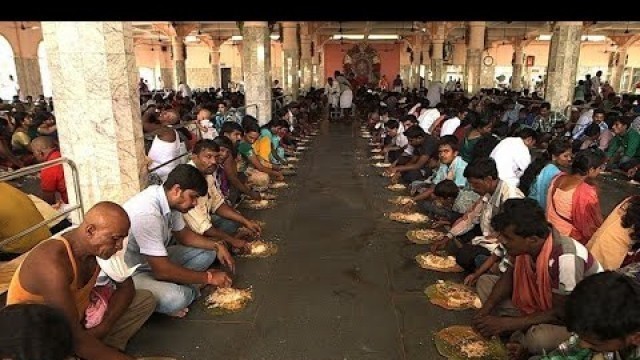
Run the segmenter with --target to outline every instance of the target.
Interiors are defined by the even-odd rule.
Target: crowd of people
[[[9,285],[6,308],[0,311],[0,322],[23,317],[19,322],[20,331],[0,335],[0,358],[25,359],[48,351],[46,358],[61,359],[72,354],[87,359],[131,359],[124,351],[128,341],[154,312],[177,318],[186,316],[192,303],[201,296],[205,287],[230,287],[235,276],[235,256],[250,251],[250,242],[262,234],[262,226],[236,208],[243,198],[259,200],[271,182],[284,180],[282,169],[301,138],[305,137],[315,128],[316,114],[309,107],[318,107],[312,94],[279,110],[268,124],[261,126],[253,116],[225,116],[227,107],[239,107],[239,94],[228,94],[219,99],[215,92],[195,92],[193,100],[179,93],[143,95],[141,99],[143,130],[148,141],[150,185],[121,205],[109,202],[100,202],[87,211],[81,224],[73,225],[67,220],[46,225],[5,245],[0,251],[4,261],[25,254]],[[0,183],[0,238],[5,239],[56,214],[60,206],[69,202],[64,186],[64,174],[60,166],[43,169],[40,175],[44,200],[24,192],[7,182]],[[38,162],[60,157],[56,138],[41,134],[28,141],[28,150]],[[61,318],[65,320],[56,325],[60,332],[45,341],[40,333],[25,335],[28,326],[51,330],[46,321]],[[20,117],[13,111],[13,120]],[[50,181],[55,183],[48,192]]]
[[[578,348],[636,354],[640,339],[633,315],[640,298],[635,277],[640,248],[636,226],[640,223],[640,196],[626,197],[606,218],[602,213],[595,180],[605,169],[638,181],[640,164],[639,99],[633,95],[597,94],[586,102],[578,100],[567,114],[551,111],[551,104],[514,92],[485,89],[470,99],[435,82],[425,89],[409,91],[394,81],[391,89],[352,89],[338,72],[325,89],[312,89],[303,97],[276,110],[270,122],[260,127],[257,120],[243,111],[244,95],[217,90],[146,93],[141,97],[142,123],[149,159],[150,185],[121,205],[102,201],[87,211],[82,224],[52,223],[0,249],[0,254],[7,260],[28,252],[10,283],[7,308],[0,312],[0,320],[17,316],[63,318],[71,338],[49,343],[86,359],[132,358],[123,352],[127,343],[153,312],[183,318],[206,286],[227,287],[233,284],[235,265],[233,255],[247,251],[249,239],[263,231],[260,225],[235,208],[242,198],[262,200],[260,190],[283,178],[282,169],[299,138],[309,135],[324,109],[356,107],[390,165],[386,171],[391,183],[405,183],[412,194],[410,205],[436,219],[447,231],[431,245],[432,252],[446,250],[467,273],[464,282],[476,287],[484,306],[474,315],[473,324],[482,335],[505,337],[513,358],[545,355],[579,336]],[[60,157],[51,105],[40,101],[31,108],[15,106],[2,126],[2,158],[7,166],[15,168]],[[0,238],[7,238],[43,220],[69,201],[61,165],[41,171],[42,201],[7,183],[0,184]],[[24,306],[33,303],[51,305],[54,309]],[[354,112],[341,112],[339,117],[348,119]],[[112,265],[119,258],[126,266]]]
[[[464,283],[476,288],[483,305],[473,318],[473,325],[484,337],[499,336],[506,342],[512,359],[541,358],[574,360],[575,353],[618,352],[619,359],[636,359],[639,354],[636,319],[622,320],[635,312],[622,313],[640,301],[637,279],[638,239],[637,228],[640,224],[640,196],[627,196],[606,218],[602,213],[596,180],[604,171],[616,172],[629,180],[636,180],[640,154],[637,125],[640,121],[639,97],[611,94],[604,101],[598,92],[588,102],[576,101],[567,113],[553,112],[549,103],[527,97],[518,92],[485,89],[469,99],[451,91],[429,97],[429,91],[374,92],[357,104],[369,109],[366,125],[390,166],[385,171],[391,184],[402,183],[410,190],[411,199],[404,210],[417,210],[433,218],[444,234],[431,243],[431,252],[446,251],[466,273]],[[627,301],[603,295],[613,283],[616,292],[629,294]],[[585,298],[585,290],[596,294]]]

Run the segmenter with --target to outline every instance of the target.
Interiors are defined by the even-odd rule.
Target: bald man
[[[59,202],[68,203],[68,198],[63,168],[62,164],[40,170],[40,176],[42,192],[42,198],[48,203],[53,205]],[[54,139],[49,136],[39,136],[32,140],[31,145],[34,156],[39,163],[57,159],[61,157],[61,154]]]
[[[85,312],[89,304],[91,291],[94,287],[100,270],[96,258],[107,259],[122,248],[124,239],[128,234],[130,223],[127,213],[119,205],[109,202],[102,202],[97,204],[88,211],[83,222],[77,227],[44,241],[31,250],[13,276],[8,291],[7,304],[28,303],[37,303],[46,304],[62,310],[71,323],[74,342],[74,350],[76,355],[84,359],[134,359],[123,353],[129,338],[134,335],[155,309],[155,301],[153,295],[147,290],[135,290],[131,277],[117,284],[110,298],[102,321],[96,326],[89,329],[85,328]]]

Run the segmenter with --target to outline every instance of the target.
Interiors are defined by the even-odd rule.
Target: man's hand
[[[450,239],[448,237],[444,236],[438,240],[432,243],[430,250],[432,253],[436,253],[440,250],[444,248],[446,246]]]
[[[262,200],[262,197],[260,193],[256,191],[251,190],[247,195],[253,200],[259,201]]]
[[[250,220],[244,225],[244,226],[251,231],[256,235],[260,235],[262,230],[260,226],[257,222]]]
[[[412,198],[410,201],[405,204],[401,206],[401,211],[405,213],[413,212],[414,208],[414,207],[416,204],[416,203]]]
[[[275,179],[279,181],[284,181],[284,175],[283,177],[282,173],[276,173],[274,176]]]
[[[482,317],[478,319],[474,319],[474,326],[484,337],[498,336],[502,333],[507,331],[512,330],[513,319],[508,317],[495,316],[491,315],[487,315]]]
[[[470,286],[474,286],[477,281],[479,277],[476,273],[473,273],[465,277],[464,282],[463,280],[464,285]]]
[[[225,245],[223,244],[218,243],[217,250],[217,257],[221,263],[225,266],[233,273],[235,273],[235,263],[231,255]]]
[[[207,284],[212,285],[224,288],[232,286],[232,281],[230,277],[225,272],[213,269],[209,269],[211,270],[207,270],[208,275],[208,279]]]
[[[627,171],[627,176],[630,178],[634,178],[638,170],[638,167],[633,167]]]

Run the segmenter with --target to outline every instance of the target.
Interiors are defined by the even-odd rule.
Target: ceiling
[[[170,44],[170,33],[169,29],[173,26],[189,30],[189,35],[194,35],[203,39],[209,39],[220,42],[228,41],[231,37],[241,35],[237,22],[231,21],[213,22],[209,21],[195,22],[168,22],[164,21],[148,22],[133,22],[135,43],[157,44],[162,43]],[[411,21],[330,21],[328,22],[306,22],[312,34],[327,37],[341,33],[346,35],[353,34],[383,34],[400,35],[405,38],[422,33],[428,37],[435,23],[431,22]],[[518,38],[525,39],[534,39],[538,34],[551,34],[551,21],[503,21],[499,22],[489,21],[487,25],[487,34],[486,38],[489,42],[502,41]],[[640,22],[592,22],[584,22],[583,35],[623,36],[627,35],[640,34]],[[447,40],[454,41],[463,40],[466,33],[466,22],[459,21],[445,22]],[[279,25],[272,23],[272,35],[279,34]],[[389,42],[394,40],[385,40]]]

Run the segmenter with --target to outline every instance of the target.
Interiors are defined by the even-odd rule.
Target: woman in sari
[[[528,197],[537,201],[542,209],[546,209],[547,193],[552,180],[563,169],[568,169],[571,163],[572,149],[571,144],[568,140],[560,139],[556,139],[551,141],[545,153],[528,166],[520,180],[519,189]]]
[[[597,191],[592,182],[604,168],[606,159],[605,153],[598,149],[581,150],[575,157],[569,174],[561,173],[553,179],[549,188],[547,198],[547,219],[562,235],[569,236],[583,244],[587,243],[603,222]]]
[[[640,196],[635,195],[624,199],[609,215],[587,244],[587,248],[591,254],[595,257],[605,270],[615,270],[632,263],[638,262],[640,258]]]
[[[473,150],[477,142],[481,138],[485,135],[490,133],[492,129],[492,124],[489,118],[487,117],[468,114],[467,117],[472,116],[471,129],[465,134],[463,139],[461,143],[460,152],[460,156],[468,163],[472,161],[472,156]]]

